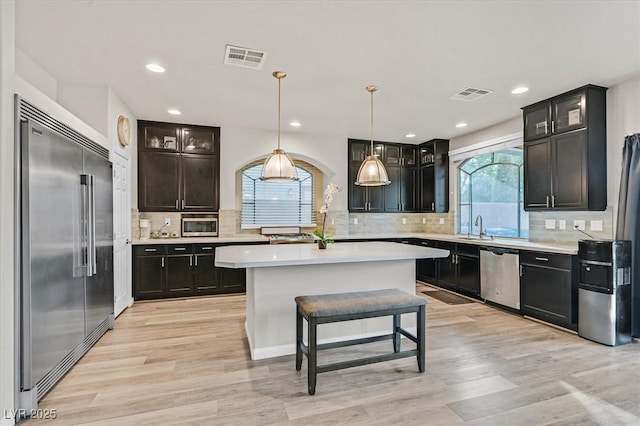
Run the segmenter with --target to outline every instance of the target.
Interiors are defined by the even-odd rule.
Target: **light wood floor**
[[[137,303],[122,314],[114,326],[40,403],[40,409],[56,409],[58,418],[53,423],[65,425],[305,425],[309,424],[350,425],[364,424],[471,425],[591,425],[640,424],[640,343],[611,348],[581,339],[575,335],[479,303],[448,305],[430,297],[427,312],[427,373],[419,374],[413,358],[319,374],[316,396],[306,394],[306,359],[301,372],[295,372],[293,356],[251,362],[244,334],[244,295]],[[389,341],[322,352],[319,361],[389,349]],[[27,424],[49,423],[53,421],[31,420]],[[418,293],[429,288],[418,285]]]

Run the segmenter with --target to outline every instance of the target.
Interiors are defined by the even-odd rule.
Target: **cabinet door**
[[[427,212],[431,212],[435,211],[435,166],[432,164],[420,168],[420,192],[421,196],[420,207],[420,211]]]
[[[551,135],[551,106],[549,102],[543,102],[545,103],[538,104],[528,107],[523,110],[524,126],[524,141],[527,141],[537,139]]]
[[[401,145],[391,144],[386,144],[384,147],[384,158],[383,162],[386,167],[397,167],[401,166],[402,160],[402,149]],[[374,147],[375,150],[375,144]]]
[[[348,195],[349,211],[352,212],[365,212],[367,205],[366,196],[367,194],[366,187],[356,185],[357,173],[360,165],[359,163],[354,167],[350,162],[349,171],[349,178],[348,187],[349,191]]]
[[[437,273],[437,259],[417,259],[416,264],[416,271],[417,279],[423,282],[436,283]],[[436,241],[426,240],[419,240],[418,245],[435,248],[437,247]]]
[[[219,128],[185,127],[181,129],[181,152],[186,153],[218,154],[216,141],[219,135]]]
[[[380,212],[384,211],[385,190],[386,186],[377,186],[373,187],[367,187],[366,190],[368,207],[367,211],[372,212]]]
[[[462,255],[457,255],[458,265],[458,277],[457,286],[464,292],[476,296],[480,296],[480,283],[479,262],[479,258]]]
[[[164,151],[178,152],[179,148],[178,144],[179,130],[177,126],[171,123],[151,122],[139,121],[139,137],[138,141],[141,150]]]
[[[543,140],[532,142],[528,142],[524,144],[524,206],[525,210],[537,210],[551,208],[551,144],[550,139],[543,139]]]
[[[246,271],[244,268],[240,269],[222,268],[218,268],[219,274],[220,291],[223,293],[244,292],[246,287]]]
[[[165,261],[166,273],[166,278],[165,293],[167,297],[191,295],[193,283],[193,272],[192,267],[193,260],[192,255],[181,255],[179,256],[167,256]]]
[[[438,264],[438,285],[452,289],[456,289],[456,264],[453,264],[455,252],[455,243],[438,242],[438,248],[449,250],[450,254],[447,258],[440,258],[437,260]]]
[[[163,297],[163,284],[165,279],[164,256],[140,256],[134,258],[135,267],[134,278],[134,299],[138,300],[155,298],[159,298]]]
[[[386,166],[388,176],[391,183],[384,187],[384,208],[385,212],[397,212],[401,211],[401,192],[402,188],[401,173],[401,166]],[[374,190],[374,187],[369,188]]]
[[[588,205],[587,178],[588,171],[587,160],[587,144],[585,131],[581,130],[562,134],[552,137],[553,179],[552,206],[556,208],[576,210],[577,209],[587,209]]]
[[[218,211],[218,181],[219,171],[217,165],[217,156],[213,155],[195,155],[181,155],[182,167],[182,190],[181,209],[184,211]]]
[[[180,155],[172,153],[152,152],[140,152],[139,167],[138,202],[140,211],[178,211],[179,193],[180,159]]]
[[[218,269],[214,266],[215,258],[214,254],[208,255],[199,254],[194,256],[194,294],[213,294],[219,292],[219,278]]]
[[[553,100],[552,105],[554,119],[553,132],[555,134],[581,128],[585,126],[585,109],[586,105],[585,98],[585,91],[572,94],[557,98]]]
[[[570,271],[540,267],[523,264],[521,280],[521,313],[562,326],[575,329],[575,324],[572,324],[572,296],[571,275]]]

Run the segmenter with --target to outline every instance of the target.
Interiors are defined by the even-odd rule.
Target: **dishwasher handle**
[[[518,254],[520,253],[516,250],[506,248],[496,247],[481,247],[480,250],[486,251],[491,253],[492,254],[497,256],[501,256],[505,254]]]

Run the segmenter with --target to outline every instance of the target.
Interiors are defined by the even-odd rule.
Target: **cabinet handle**
[[[202,250],[211,250],[214,248],[210,247],[201,247]]]
[[[146,252],[155,252],[158,250],[154,248],[147,248],[143,250]]]
[[[190,266],[193,266],[193,256],[189,256],[190,260]]]
[[[162,256],[161,261],[161,267],[164,268],[165,266],[164,256],[163,258]]]
[[[182,209],[185,209],[185,201],[183,198],[182,203]]]
[[[429,243],[425,242],[421,242],[421,245],[429,246]]]
[[[535,257],[535,260],[548,262],[550,260],[547,258],[539,257]]]
[[[195,266],[198,266],[198,260],[197,262],[198,256],[194,256],[195,258]]]
[[[431,210],[434,211],[435,209],[435,204],[433,201],[431,204]]]
[[[173,249],[176,251],[184,251],[187,249],[184,247],[177,247]]]
[[[178,210],[179,208],[179,202],[180,201],[176,200],[175,205],[175,209]]]
[[[521,264],[519,267],[519,276],[522,277],[523,275],[523,267]]]
[[[552,120],[551,123],[551,133],[554,133],[555,131],[555,121]]]
[[[549,208],[549,197],[547,194],[546,199],[546,207]]]
[[[551,197],[552,204],[552,208],[555,208],[555,197],[553,194]]]

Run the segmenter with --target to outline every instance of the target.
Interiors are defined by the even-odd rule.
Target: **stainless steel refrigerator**
[[[19,191],[21,200],[20,225],[21,276],[19,289],[20,305],[20,408],[34,409],[38,402],[56,383],[114,323],[112,166],[108,159],[108,151],[62,123],[55,120],[22,99],[16,98],[18,123],[20,127],[18,167],[21,179]]]

